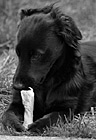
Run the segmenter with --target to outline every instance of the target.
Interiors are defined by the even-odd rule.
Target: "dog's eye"
[[[37,52],[31,56],[31,61],[35,61],[40,60],[43,54],[39,52]]]

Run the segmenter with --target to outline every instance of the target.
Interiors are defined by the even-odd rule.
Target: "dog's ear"
[[[29,9],[25,8],[24,9],[20,9],[19,11],[20,19],[21,20],[28,16],[32,15],[32,13],[33,9]]]
[[[76,49],[78,44],[78,40],[81,40],[82,39],[82,35],[80,31],[77,27],[75,23],[71,17],[67,16],[62,16],[61,20],[62,19],[61,23],[62,22],[63,29],[61,33],[61,34],[64,38],[64,39],[68,45]]]
[[[52,18],[53,17],[56,27],[56,34],[61,37],[61,38],[65,43],[74,48],[77,49],[78,45],[78,40],[81,40],[82,39],[82,35],[80,31],[77,27],[75,23],[72,18],[66,15],[65,15],[60,11],[59,10],[57,7],[54,11],[54,8],[51,14]]]
[[[20,9],[18,13],[19,13],[19,20],[17,26],[19,27],[20,24],[22,20],[26,17],[30,16],[34,14],[38,14],[41,13],[46,14],[50,13],[53,7],[53,5],[57,2],[55,2],[42,8],[24,8]]]
[[[19,15],[19,20],[17,24],[19,28],[19,26],[22,20],[26,17],[30,16],[35,13],[37,9],[27,8],[23,8],[21,9],[20,9],[18,13]]]
[[[24,19],[24,17],[27,17],[32,15],[35,14],[41,13],[46,14],[50,13],[53,7],[53,5],[57,2],[55,2],[42,8],[24,8],[19,10],[20,20]]]

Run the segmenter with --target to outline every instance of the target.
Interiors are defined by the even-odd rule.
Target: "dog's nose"
[[[17,83],[13,83],[13,88],[16,90],[22,90],[26,88],[27,87],[23,86],[25,85],[19,82]]]

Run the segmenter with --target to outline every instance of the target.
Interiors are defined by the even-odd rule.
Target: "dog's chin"
[[[36,81],[33,82],[31,87],[34,89],[40,88],[40,87],[44,86],[45,80],[45,78],[41,78],[40,80]]]

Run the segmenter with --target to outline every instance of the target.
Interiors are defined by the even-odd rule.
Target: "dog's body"
[[[21,15],[21,22],[19,26],[19,30],[17,38],[18,39],[18,43],[16,47],[16,51],[19,59],[19,63],[14,77],[13,84],[13,100],[8,109],[3,116],[3,124],[6,129],[8,125],[14,128],[19,131],[25,130],[21,123],[24,119],[24,108],[22,104],[21,96],[20,91],[24,89],[28,89],[28,87],[32,87],[34,91],[35,95],[34,110],[34,119],[33,117],[34,122],[29,128],[30,131],[42,130],[47,126],[53,125],[57,121],[59,114],[64,122],[64,114],[69,115],[70,109],[72,112],[72,114],[82,113],[88,110],[91,106],[95,105],[96,80],[96,57],[95,59],[96,51],[96,42],[88,42],[80,44],[79,45],[79,41],[82,37],[80,32],[71,18],[63,14],[58,8],[54,8],[53,6],[51,6],[41,9],[36,9],[22,10]]]

